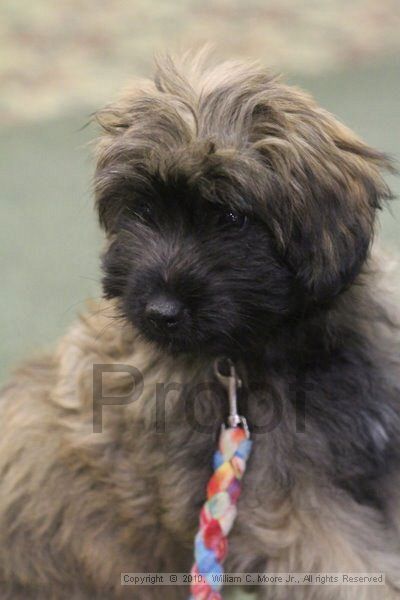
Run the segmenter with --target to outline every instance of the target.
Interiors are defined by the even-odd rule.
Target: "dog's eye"
[[[134,215],[141,219],[145,220],[151,218],[153,214],[153,209],[151,205],[147,202],[143,201],[136,202],[133,208]]]
[[[233,209],[229,209],[220,215],[218,220],[220,225],[233,226],[240,228],[243,228],[247,224],[248,218],[247,216]]]

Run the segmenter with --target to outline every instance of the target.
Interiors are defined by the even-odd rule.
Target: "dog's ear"
[[[276,198],[269,203],[273,206],[273,219],[278,242],[285,260],[293,272],[299,289],[307,299],[318,301],[328,300],[339,293],[355,279],[367,257],[373,236],[376,212],[384,200],[391,198],[390,191],[380,174],[382,170],[393,170],[390,160],[383,154],[370,148],[327,112],[320,109],[308,96],[297,90],[292,91],[280,103],[285,107],[284,111],[275,110],[275,117],[279,122],[279,131],[284,139],[274,141],[273,145],[266,144],[264,150],[268,160],[268,167],[280,183],[277,188]],[[257,146],[263,150],[264,143],[258,140]]]
[[[101,130],[95,149],[96,168],[94,178],[95,201],[100,223],[108,234],[112,234],[118,226],[118,217],[131,202],[134,194],[146,193],[146,173],[145,162],[153,150],[154,143],[152,143],[157,132],[157,119],[153,116],[161,112],[154,84],[147,80],[138,80],[124,90],[116,101],[95,113],[94,120]]]
[[[135,81],[130,88],[125,89],[121,95],[115,102],[96,113],[95,118],[102,131],[96,147],[96,157],[97,161],[94,181],[96,204],[101,224],[109,234],[118,229],[119,215],[132,204],[135,197],[144,200],[153,198],[155,190],[153,185],[162,171],[165,158],[173,157],[176,151],[184,149],[192,139],[192,130],[195,126],[195,111],[192,109],[188,98],[181,97],[156,77],[154,82],[147,80]],[[176,80],[181,83],[176,74]]]
[[[126,202],[126,198],[131,181],[130,173],[134,170],[129,168],[128,161],[124,159],[124,154],[128,154],[126,150],[126,132],[130,129],[132,117],[126,94],[123,100],[121,99],[114,104],[108,106],[97,112],[94,116],[95,122],[101,127],[101,134],[96,143],[95,153],[96,165],[94,180],[95,201],[100,224],[108,234],[112,234],[116,229],[119,215],[123,212]]]

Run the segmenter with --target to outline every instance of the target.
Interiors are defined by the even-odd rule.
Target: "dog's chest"
[[[207,483],[212,475],[212,458],[216,445],[216,435],[192,434],[188,443],[177,444],[177,436],[166,437],[163,456],[163,466],[158,475],[157,498],[159,505],[160,523],[178,537],[184,545],[191,548],[198,523],[200,510],[206,498]],[[258,446],[249,460],[248,467],[242,482],[242,492],[238,504],[238,514],[237,521],[232,533],[232,549],[236,546],[248,548],[248,555],[253,561],[271,545],[276,546],[278,531],[287,527],[287,516],[289,509],[289,492],[285,487],[277,483],[270,467],[270,460],[265,459],[264,443],[261,439]],[[254,531],[251,536],[248,531]]]

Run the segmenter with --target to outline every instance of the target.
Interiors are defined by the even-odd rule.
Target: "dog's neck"
[[[350,289],[346,290],[329,305],[317,307],[313,310],[289,319],[278,325],[267,335],[262,352],[258,346],[254,351],[250,349],[239,358],[250,378],[261,379],[269,372],[288,374],[288,371],[297,371],[315,366],[323,367],[351,350],[362,353],[366,347],[371,348],[382,335],[390,335],[390,325],[393,325],[392,317],[381,292],[377,286],[373,276],[363,273]]]

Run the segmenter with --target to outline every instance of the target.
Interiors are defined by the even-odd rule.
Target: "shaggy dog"
[[[61,341],[55,353],[21,367],[2,394],[0,430],[0,599],[43,600],[185,598],[187,587],[122,587],[120,572],[189,572],[193,542],[219,428],[227,413],[227,400],[212,371],[216,356],[230,356],[244,381],[241,410],[249,420],[254,442],[226,561],[227,572],[385,572],[386,586],[259,586],[256,591],[265,599],[400,599],[400,385],[399,324],[388,305],[381,269],[370,250],[377,208],[391,195],[380,174],[391,165],[385,156],[367,146],[306,94],[282,83],[257,65],[230,62],[215,66],[193,57],[176,65],[168,58],[157,69],[154,81],[139,82],[97,116],[103,131],[98,147],[95,191],[100,220],[108,239],[103,261],[105,300],[87,311]]]

